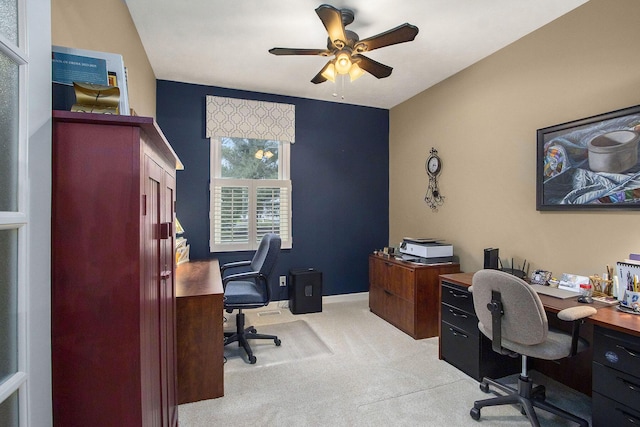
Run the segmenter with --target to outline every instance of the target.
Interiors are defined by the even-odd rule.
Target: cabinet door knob
[[[467,294],[457,293],[452,290],[449,290],[449,293],[456,298],[468,298],[468,296]]]
[[[172,225],[171,221],[166,223],[161,223],[160,226],[160,239],[164,240],[170,238],[172,235]]]
[[[621,345],[616,345],[616,347],[626,351],[628,354],[634,357],[640,357],[640,354],[625,347]]]
[[[469,317],[465,314],[456,312],[455,310],[451,309],[449,309],[450,312],[453,316],[458,317],[467,318]]]
[[[449,328],[449,329],[452,333],[455,336],[459,336],[464,338],[468,338],[468,336],[467,335],[460,332],[452,328]]]
[[[627,421],[631,424],[640,424],[640,419],[639,419],[625,411],[617,407],[615,409],[620,412],[626,417]]]
[[[624,379],[623,378],[617,377],[617,379],[623,383],[628,389],[633,391],[638,392],[640,391],[640,387],[639,386]]]

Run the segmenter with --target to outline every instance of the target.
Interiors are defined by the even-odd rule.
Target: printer
[[[453,262],[453,245],[441,242],[436,239],[424,238],[411,238],[405,237],[400,245],[399,251],[403,254],[403,259],[410,260],[410,258],[419,258],[416,261],[424,263],[430,263]]]

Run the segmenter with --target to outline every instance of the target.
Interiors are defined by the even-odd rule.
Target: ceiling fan
[[[363,75],[365,71],[379,79],[387,77],[392,73],[393,68],[370,59],[362,54],[379,48],[414,40],[418,32],[418,28],[412,24],[406,23],[377,35],[361,40],[356,33],[345,29],[354,19],[354,11],[347,9],[339,9],[323,3],[315,10],[328,32],[327,49],[271,48],[269,52],[275,55],[303,55],[334,56],[310,82],[317,84],[327,80],[334,81],[338,74],[349,74],[352,81]]]

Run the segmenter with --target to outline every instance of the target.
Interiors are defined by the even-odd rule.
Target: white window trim
[[[281,249],[292,249],[292,184],[290,178],[290,143],[281,141],[279,147],[279,161],[278,180],[225,179],[221,177],[221,168],[217,167],[221,164],[222,146],[220,139],[213,136],[210,140],[210,209],[209,213],[210,235],[210,252],[225,252],[255,250],[260,242],[256,242],[256,208],[255,199],[256,189],[260,187],[279,187],[287,189],[289,196],[287,225],[288,236],[281,235]],[[249,187],[250,206],[249,215],[249,243],[215,244],[215,186],[222,184],[229,186],[240,186]]]

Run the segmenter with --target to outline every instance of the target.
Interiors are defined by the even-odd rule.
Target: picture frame
[[[640,209],[640,157],[638,153],[640,142],[640,105],[638,105],[537,130],[536,199],[536,210],[541,211],[553,210],[626,209]]]

